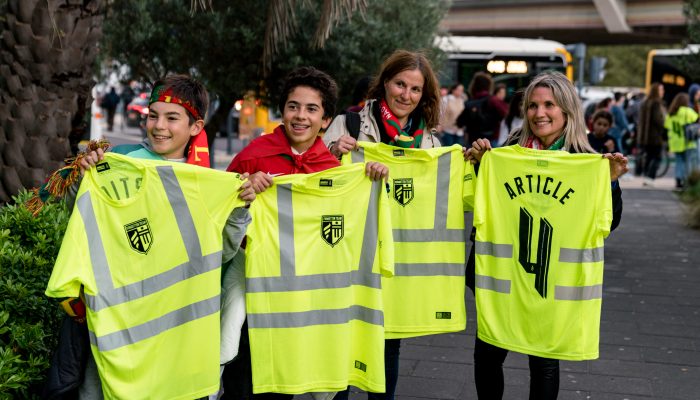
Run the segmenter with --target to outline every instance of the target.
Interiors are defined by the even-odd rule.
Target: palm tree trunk
[[[103,0],[8,0],[0,43],[0,203],[9,201],[22,187],[31,188],[41,184],[48,173],[63,165],[63,159],[71,155],[71,142],[81,137],[86,125],[86,113],[91,97],[91,89],[94,84],[91,74],[101,36],[105,8]]]

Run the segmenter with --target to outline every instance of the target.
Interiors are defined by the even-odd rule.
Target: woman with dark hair
[[[653,185],[661,157],[662,146],[666,139],[666,135],[664,126],[665,118],[664,120],[665,109],[663,104],[664,86],[660,83],[653,83],[650,88],[648,96],[642,103],[640,107],[639,121],[639,125],[637,129],[637,144],[643,152],[640,158],[643,163],[643,173],[645,177],[644,185]]]
[[[514,93],[509,104],[508,113],[501,124],[500,131],[498,138],[497,146],[500,146],[507,141],[510,134],[513,130],[521,127],[523,123],[522,105],[523,95],[523,90],[519,90]]]
[[[442,129],[442,144],[446,146],[457,144],[463,145],[463,130],[457,126],[457,119],[463,110],[465,101],[464,94],[464,86],[460,83],[456,83],[451,86],[447,95],[443,99],[443,111],[440,125]]]
[[[469,87],[469,100],[465,104],[465,109],[458,119],[458,125],[465,127],[465,141],[472,141],[482,138],[487,138],[495,142],[498,138],[501,122],[507,114],[508,110],[508,104],[503,100],[505,97],[505,86],[498,84],[500,95],[492,95],[494,88],[494,84],[491,75],[485,72],[477,72],[472,78]]]
[[[346,129],[345,116],[341,115],[336,118],[322,138],[332,153],[339,157],[355,148],[356,141],[380,142],[404,147],[419,148],[439,147],[440,143],[435,134],[439,123],[440,109],[439,85],[430,62],[423,53],[398,50],[386,59],[381,68],[380,73],[371,83],[364,108],[359,112],[360,120],[360,132],[355,140]]]
[[[346,122],[347,115],[338,115],[322,138],[330,150],[337,158],[357,148],[357,141],[378,142],[400,147],[426,149],[440,147],[440,143],[435,135],[440,115],[440,87],[430,62],[423,53],[397,50],[385,60],[369,88],[367,103],[359,113],[359,132],[349,133]],[[369,399],[393,399],[398,377],[400,339],[385,339],[385,350],[386,393],[368,393]],[[343,400],[348,398],[348,390],[337,394],[335,399]]]
[[[544,72],[534,78],[524,92],[522,111],[526,118],[522,128],[511,132],[505,146],[520,146],[524,158],[531,150],[565,151],[571,153],[595,153],[588,142],[582,107],[575,88],[563,74],[556,72]],[[479,242],[479,235],[473,232],[472,237],[476,237],[476,245],[472,247],[467,264],[467,285],[477,293],[478,325],[474,353],[474,373],[478,398],[492,400],[502,399],[504,388],[503,363],[508,353],[506,348],[497,346],[502,342],[487,335],[490,327],[488,323],[481,324],[488,318],[492,324],[494,319],[505,317],[497,313],[499,308],[483,309],[479,307],[479,296],[486,298],[492,293],[488,274],[490,265],[486,262],[479,264],[477,272],[475,263],[476,253],[482,258],[488,252],[483,249],[485,242]],[[559,387],[559,360],[544,355],[554,354],[535,347],[534,343],[549,342],[519,325],[515,316],[507,316],[509,327],[506,335],[514,336],[532,346],[508,346],[512,350],[528,353],[530,373],[530,400],[552,400],[557,398]],[[529,301],[533,296],[541,301],[538,293],[525,295],[521,290],[513,300],[500,297],[493,304],[499,301],[521,311],[527,320],[537,320],[536,325],[552,327],[557,319],[564,319],[565,315],[546,312],[553,310],[542,308],[542,302]],[[622,212],[621,190],[616,180],[627,171],[627,159],[620,153],[602,155],[609,160],[612,185],[612,216],[609,230],[613,230],[619,224]],[[492,148],[488,139],[478,139],[466,153],[466,158],[475,164],[480,162],[483,155]],[[547,161],[538,162],[537,167],[547,174]],[[502,220],[501,226],[520,223],[516,220]],[[515,263],[529,262],[529,255],[524,261],[516,255]],[[601,225],[600,230],[606,231],[609,227]],[[594,225],[594,221],[579,223]],[[479,212],[475,208],[475,222]],[[547,260],[548,265],[557,261]],[[533,203],[541,200],[532,198]],[[479,226],[487,227],[480,221]],[[539,182],[535,190],[539,192]],[[602,279],[602,271],[597,278]],[[530,192],[535,185],[531,183]],[[489,243],[494,247],[501,245]],[[573,334],[584,336],[581,332]],[[521,258],[523,250],[519,249]]]

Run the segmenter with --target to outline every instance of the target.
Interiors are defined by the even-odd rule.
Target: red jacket
[[[274,175],[279,174],[285,175],[289,174],[312,173],[339,166],[339,161],[330,153],[319,136],[314,143],[307,151],[300,155],[294,154],[285,134],[283,125],[279,125],[271,134],[264,135],[254,140],[233,159],[227,170],[242,173],[247,172],[251,174],[261,171]]]

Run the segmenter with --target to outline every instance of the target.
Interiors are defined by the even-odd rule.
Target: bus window
[[[663,84],[664,88],[664,100],[668,106],[674,97],[679,93],[684,92],[688,92],[690,86],[693,82],[686,69],[685,64],[690,61],[685,58],[694,53],[700,52],[700,45],[690,45],[689,47],[681,49],[658,49],[650,50],[647,57],[647,66],[645,84],[647,93],[652,83],[658,82]]]
[[[508,98],[517,89],[527,86],[532,78],[543,71],[554,70],[564,73],[569,79],[573,81],[573,70],[570,64],[571,56],[565,49],[563,44],[549,40],[490,37],[476,37],[453,36],[437,38],[437,45],[447,53],[448,60],[445,67],[439,74],[441,85],[448,86],[456,82],[462,83],[467,88],[475,72],[485,71],[491,74],[495,83],[502,83],[506,85]]]

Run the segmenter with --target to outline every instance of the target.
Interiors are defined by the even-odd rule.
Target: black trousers
[[[368,392],[368,400],[393,400],[397,384],[399,368],[400,339],[385,339],[385,369],[386,389],[386,393],[376,393]],[[347,389],[335,395],[334,400],[347,400],[349,395],[348,389]]]
[[[644,168],[644,173],[647,178],[655,179],[661,160],[661,156],[662,146],[658,145],[645,145],[644,148],[644,159],[645,163]]]
[[[477,337],[475,342],[474,359],[474,375],[478,398],[484,400],[495,400],[502,399],[504,388],[503,363],[509,351],[482,341]],[[557,400],[559,388],[559,360],[538,357],[529,355],[530,387],[529,400]]]
[[[247,319],[242,328],[238,354],[233,361],[225,366],[222,378],[224,390],[223,400],[291,400],[294,396],[290,394],[267,393],[253,394],[252,380],[251,358]]]

